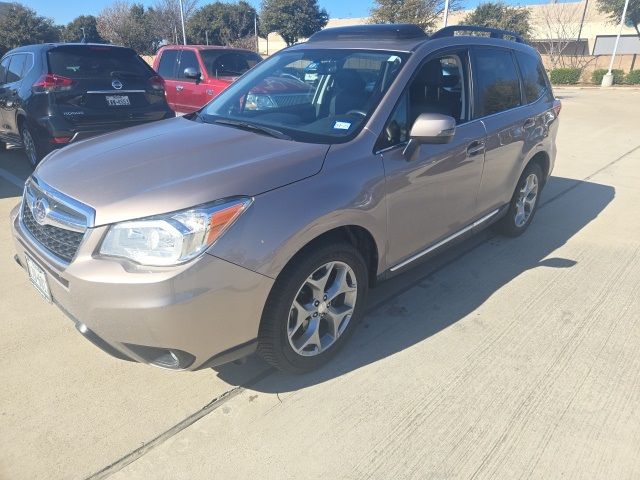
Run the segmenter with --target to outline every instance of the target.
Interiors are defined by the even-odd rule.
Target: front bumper
[[[97,227],[87,232],[75,258],[69,265],[63,265],[53,259],[25,229],[19,218],[19,205],[10,214],[16,250],[16,260],[22,265],[26,265],[25,254],[29,256],[45,270],[54,303],[74,321],[79,332],[106,352],[116,357],[173,369],[194,370],[227,362],[245,356],[254,350],[262,311],[273,283],[272,279],[208,254],[203,255],[187,264],[169,268],[144,268],[123,260],[98,258],[94,253],[107,227]]]

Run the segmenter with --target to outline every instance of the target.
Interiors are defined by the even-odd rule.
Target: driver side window
[[[404,144],[408,141],[411,127],[420,114],[427,113],[438,113],[453,117],[457,124],[465,123],[469,117],[467,72],[468,72],[466,51],[460,51],[430,58],[419,68],[410,83],[406,88],[381,134],[376,145],[376,151]]]

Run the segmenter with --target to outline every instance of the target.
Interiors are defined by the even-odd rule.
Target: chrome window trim
[[[394,272],[442,246],[478,226],[497,214],[501,209],[496,209],[473,223],[449,236],[424,250],[421,251],[400,263],[390,268],[390,272]]]

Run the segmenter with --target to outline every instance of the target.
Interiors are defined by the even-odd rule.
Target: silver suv
[[[23,200],[12,212],[17,258],[40,294],[59,306],[74,322],[84,336],[113,356],[177,370],[192,370],[224,363],[257,350],[267,362],[289,372],[306,372],[330,360],[354,332],[364,310],[367,292],[375,282],[400,272],[455,241],[492,224],[510,237],[521,234],[533,220],[541,193],[553,167],[560,103],[555,99],[537,52],[509,32],[460,26],[444,29],[429,37],[414,25],[368,25],[324,30],[262,62],[198,112],[187,116],[132,128],[75,144],[47,156],[26,183]]]

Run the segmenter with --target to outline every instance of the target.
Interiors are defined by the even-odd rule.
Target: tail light
[[[555,99],[553,103],[553,109],[556,115],[556,117],[558,117],[561,111],[562,105],[561,101],[559,99]]]
[[[150,77],[149,82],[151,86],[154,90],[165,90],[165,84],[164,80],[161,76],[155,75],[155,76]]]
[[[49,74],[42,75],[32,86],[33,90],[39,92],[64,91],[71,89],[75,83],[72,79],[54,74]]]

